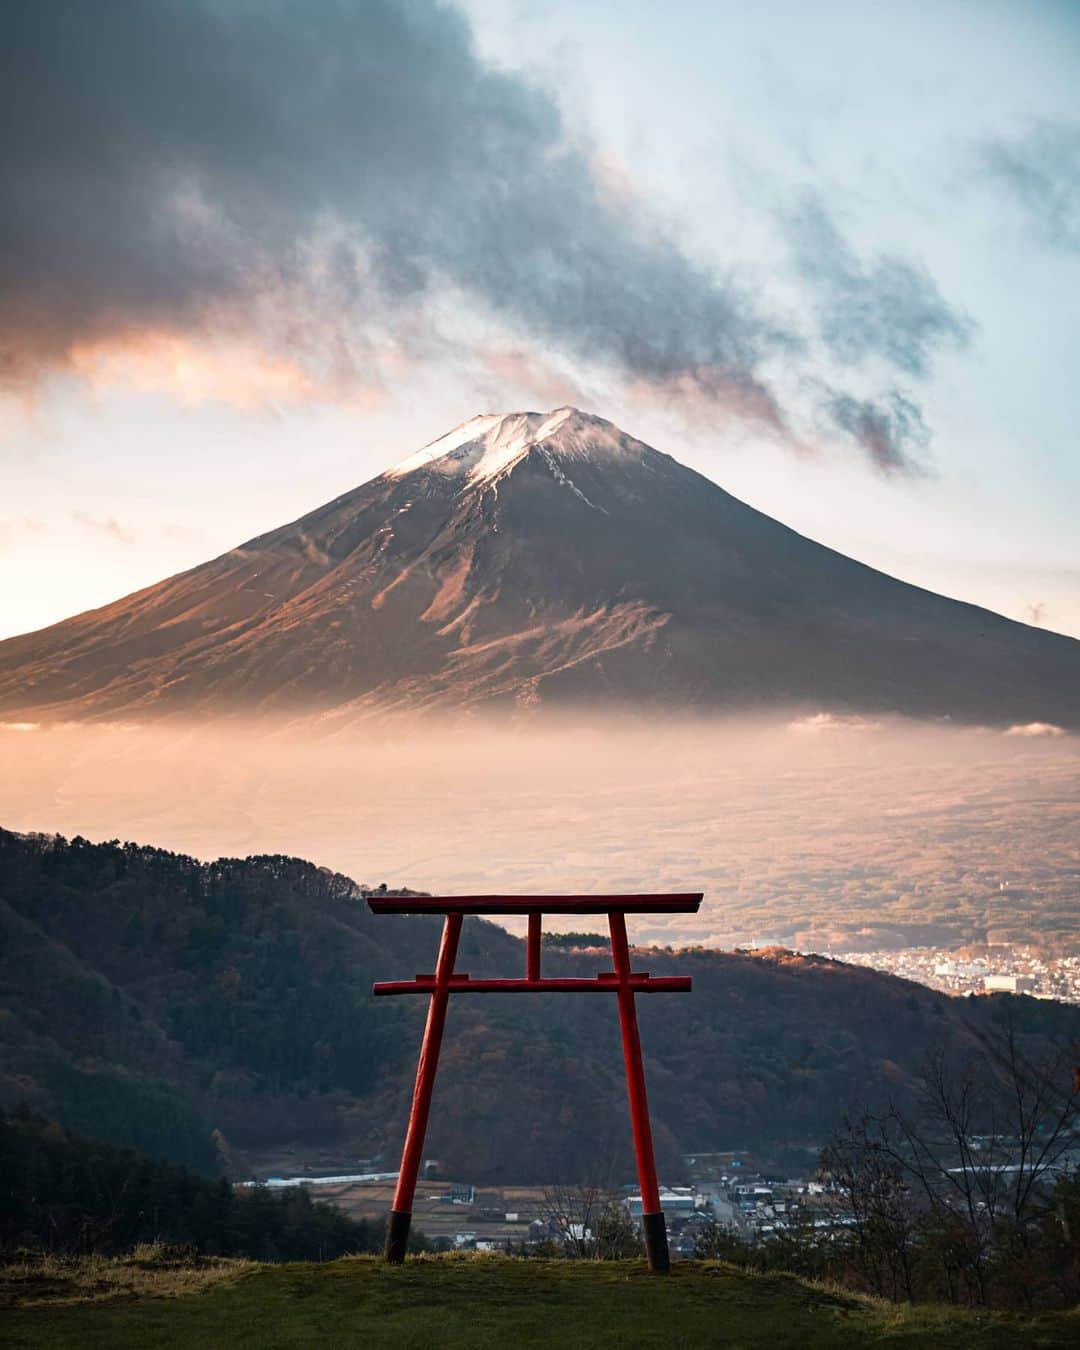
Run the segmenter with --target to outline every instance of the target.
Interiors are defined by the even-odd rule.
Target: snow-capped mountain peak
[[[567,406],[546,413],[522,412],[503,414],[481,414],[460,425],[387,471],[386,478],[399,479],[421,471],[465,479],[463,486],[488,486],[537,448],[559,451],[578,458],[646,449],[609,422]]]
[[[1080,729],[1080,643],[901,583],[805,538],[732,497],[713,482],[591,413],[566,408],[477,416],[367,483],[208,562],[89,614],[0,644],[0,716],[11,721],[125,720],[212,713],[318,714],[324,729],[382,713],[453,708],[530,711],[555,706],[597,709],[903,713],[989,724],[1046,723]]]

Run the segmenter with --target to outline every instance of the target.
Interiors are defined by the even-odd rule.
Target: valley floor
[[[0,1277],[0,1296],[9,1304],[0,1315],[0,1341],[11,1349],[161,1347],[417,1347],[537,1346],[620,1347],[933,1345],[939,1347],[1073,1346],[1080,1342],[1078,1314],[1049,1314],[1026,1319],[932,1307],[895,1307],[840,1294],[782,1275],[750,1275],[720,1263],[678,1263],[668,1278],[651,1276],[642,1262],[590,1263],[450,1256],[412,1259],[404,1268],[389,1268],[376,1258],[349,1258],[326,1264],[258,1265],[215,1263],[212,1278],[185,1280],[175,1267],[162,1269],[157,1287],[151,1272],[135,1288],[121,1280],[114,1291],[99,1279],[38,1282]]]

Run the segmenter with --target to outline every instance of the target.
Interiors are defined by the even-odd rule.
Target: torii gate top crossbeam
[[[676,894],[650,894],[575,896],[476,895],[472,896],[416,896],[368,895],[368,906],[376,913],[409,913],[497,915],[526,915],[530,913],[563,914],[658,913],[697,913],[702,901],[703,893],[680,893]]]
[[[403,913],[453,916],[459,925],[463,915],[527,915],[530,920],[527,941],[527,974],[525,979],[472,979],[468,974],[445,972],[440,980],[436,972],[418,974],[413,981],[400,980],[375,983],[373,993],[378,996],[433,992],[437,989],[466,993],[573,992],[616,992],[625,987],[637,992],[690,992],[691,978],[678,976],[654,977],[645,972],[617,971],[599,973],[595,979],[566,977],[548,978],[540,977],[540,927],[542,914],[605,914],[623,930],[626,913],[694,913],[699,909],[703,893],[678,894],[597,896],[472,896],[434,897],[368,896],[368,904],[375,913]]]

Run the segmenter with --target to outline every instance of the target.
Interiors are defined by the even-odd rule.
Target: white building
[[[1030,992],[1034,987],[1034,982],[1031,976],[1014,974],[993,974],[984,976],[984,990],[988,992],[1000,992],[1019,993]]]
[[[694,1189],[686,1186],[675,1188],[661,1188],[659,1194],[661,1209],[669,1219],[677,1216],[684,1217],[693,1214],[696,1208]],[[625,1202],[631,1217],[640,1217],[644,1211],[640,1194],[627,1197]]]

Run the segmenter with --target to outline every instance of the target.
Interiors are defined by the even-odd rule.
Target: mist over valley
[[[514,726],[492,719],[397,721],[376,731],[327,733],[274,721],[86,724],[0,728],[0,818],[9,829],[140,840],[205,858],[281,852],[309,859],[371,885],[383,882],[441,893],[705,890],[701,914],[631,921],[641,940],[725,946],[767,940],[816,951],[1015,941],[1071,946],[1080,930],[1078,837],[1080,757],[1075,737],[1037,730],[960,729],[911,721],[798,714],[759,718],[636,719],[570,716]]]

